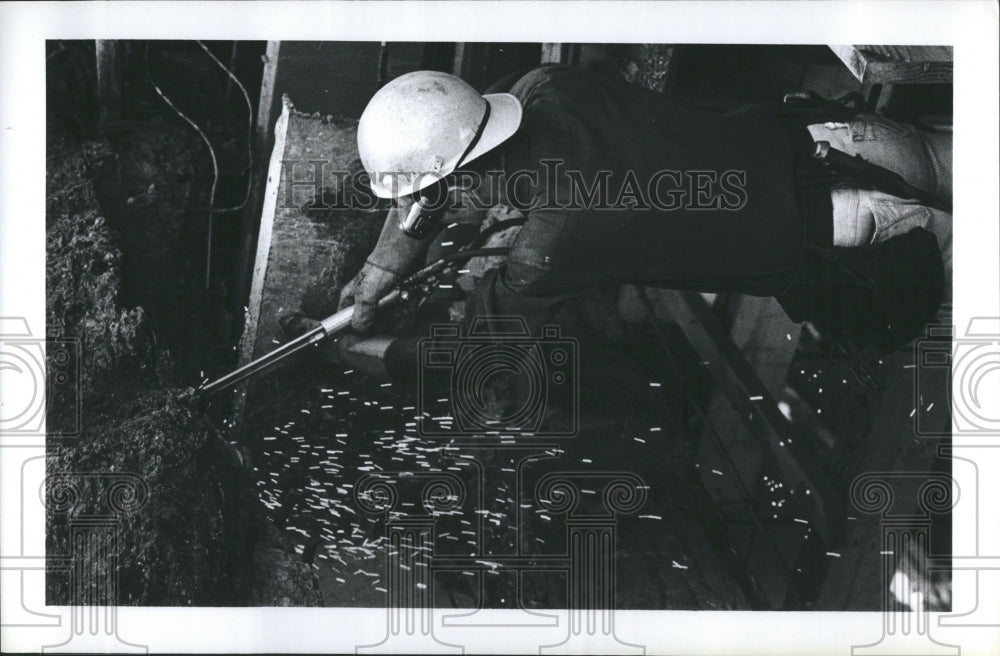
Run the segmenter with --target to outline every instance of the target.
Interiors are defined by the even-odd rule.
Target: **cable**
[[[226,208],[215,208],[214,204],[219,175],[218,160],[210,141],[198,124],[175,105],[154,80],[149,65],[149,42],[145,43],[144,60],[147,76],[155,91],[171,110],[192,127],[198,134],[208,149],[212,165],[213,174],[208,203],[208,219],[206,245],[205,288],[211,288],[211,265],[213,241],[214,214],[239,211],[245,207],[250,197],[252,190],[253,155],[252,144],[253,108],[246,89],[238,79],[200,40],[196,42],[209,56],[240,88],[248,108],[248,128],[247,137],[248,165],[247,169],[249,174],[246,193],[242,202],[238,205]]]
[[[218,165],[214,149],[202,129],[189,117],[176,106],[154,81],[149,66],[149,42],[147,41],[144,52],[144,62],[147,75],[155,91],[172,110],[195,130],[207,146],[212,163],[213,177],[210,189],[208,208],[208,217],[205,274],[205,288],[209,290],[211,279],[211,259],[213,232],[213,210],[216,187],[218,179]]]
[[[227,67],[200,41],[196,41],[205,52],[229,77],[239,88],[244,98],[248,109],[247,142],[248,165],[246,170],[251,173],[248,181],[246,193],[242,202],[238,205],[228,208],[215,209],[214,211],[218,213],[240,211],[245,207],[250,197],[252,189],[253,151],[252,143],[253,121],[254,116],[253,107],[248,94],[244,86],[232,71]]]

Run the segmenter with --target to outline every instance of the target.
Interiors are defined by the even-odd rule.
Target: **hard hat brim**
[[[403,197],[416,192],[431,185],[460,166],[468,163],[495,148],[511,137],[519,128],[523,113],[521,103],[515,96],[506,93],[488,94],[482,97],[489,103],[489,113],[486,124],[478,140],[459,162],[457,158],[437,171],[414,171],[404,183],[399,176],[392,178],[392,185],[370,180],[370,187],[377,197],[386,199]]]
[[[468,163],[495,148],[508,139],[518,130],[522,119],[522,107],[520,101],[513,95],[506,93],[488,94],[483,97],[490,105],[490,113],[485,127],[479,140],[457,166],[461,166]]]

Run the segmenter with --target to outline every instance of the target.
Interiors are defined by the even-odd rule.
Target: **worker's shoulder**
[[[599,74],[578,67],[549,64],[531,69],[518,75],[509,77],[505,89],[490,89],[497,91],[504,91],[516,97],[526,109],[536,104],[558,102],[561,97],[568,95],[588,94],[597,91],[601,86]]]
[[[570,87],[578,88],[581,84],[585,85],[589,82],[597,83],[598,74],[579,67],[560,65],[544,65],[529,70],[518,77],[510,84],[508,92],[517,97],[524,103],[528,101],[542,99],[553,94],[558,94]]]

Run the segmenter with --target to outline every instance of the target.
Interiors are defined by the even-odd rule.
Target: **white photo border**
[[[831,44],[857,43],[953,45],[955,60],[955,230],[954,321],[960,333],[973,317],[1000,317],[1000,213],[998,185],[998,4],[986,2],[463,2],[194,2],[0,3],[0,307],[0,317],[23,317],[43,335],[45,320],[45,41],[49,39],[153,39],[450,41]],[[121,608],[117,612],[121,637],[156,652],[355,652],[355,645],[377,643],[385,635],[385,609],[171,608]],[[645,644],[647,653],[724,654],[847,654],[853,645],[877,642],[882,630],[881,613],[775,612],[616,611],[617,634],[624,639]],[[990,499],[1000,499],[1000,443],[954,437],[954,451],[975,461],[979,481],[969,479],[971,468],[956,465],[954,474],[965,495],[978,488],[978,514],[955,511],[953,542],[957,553],[978,528],[977,551],[996,569],[1000,560],[1000,522]],[[22,473],[45,474],[29,462],[44,453],[44,446],[0,447],[0,545],[5,571],[44,553],[44,518],[24,515],[15,506],[23,489],[37,489],[42,480],[22,480]],[[978,571],[956,571],[953,581],[953,613],[932,614],[931,633],[939,642],[961,646],[961,654],[995,653],[1000,627],[943,626],[938,617],[964,613],[976,606]],[[6,627],[2,632],[2,651],[36,651],[66,635],[66,608],[50,607],[46,611],[63,617],[63,627]],[[492,646],[508,653],[533,652],[537,643],[518,644],[518,632],[506,630]],[[44,607],[44,590],[25,590],[27,604]],[[977,614],[1000,623],[1000,608],[979,608]],[[122,646],[113,635],[104,647],[113,650]],[[16,601],[3,597],[4,617]],[[470,652],[489,642],[470,640]]]

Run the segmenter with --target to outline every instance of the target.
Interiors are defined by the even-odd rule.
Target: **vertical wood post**
[[[117,41],[105,40],[96,40],[95,45],[98,94],[98,133],[104,135],[107,122],[117,120],[121,117],[121,95],[118,46]]]

